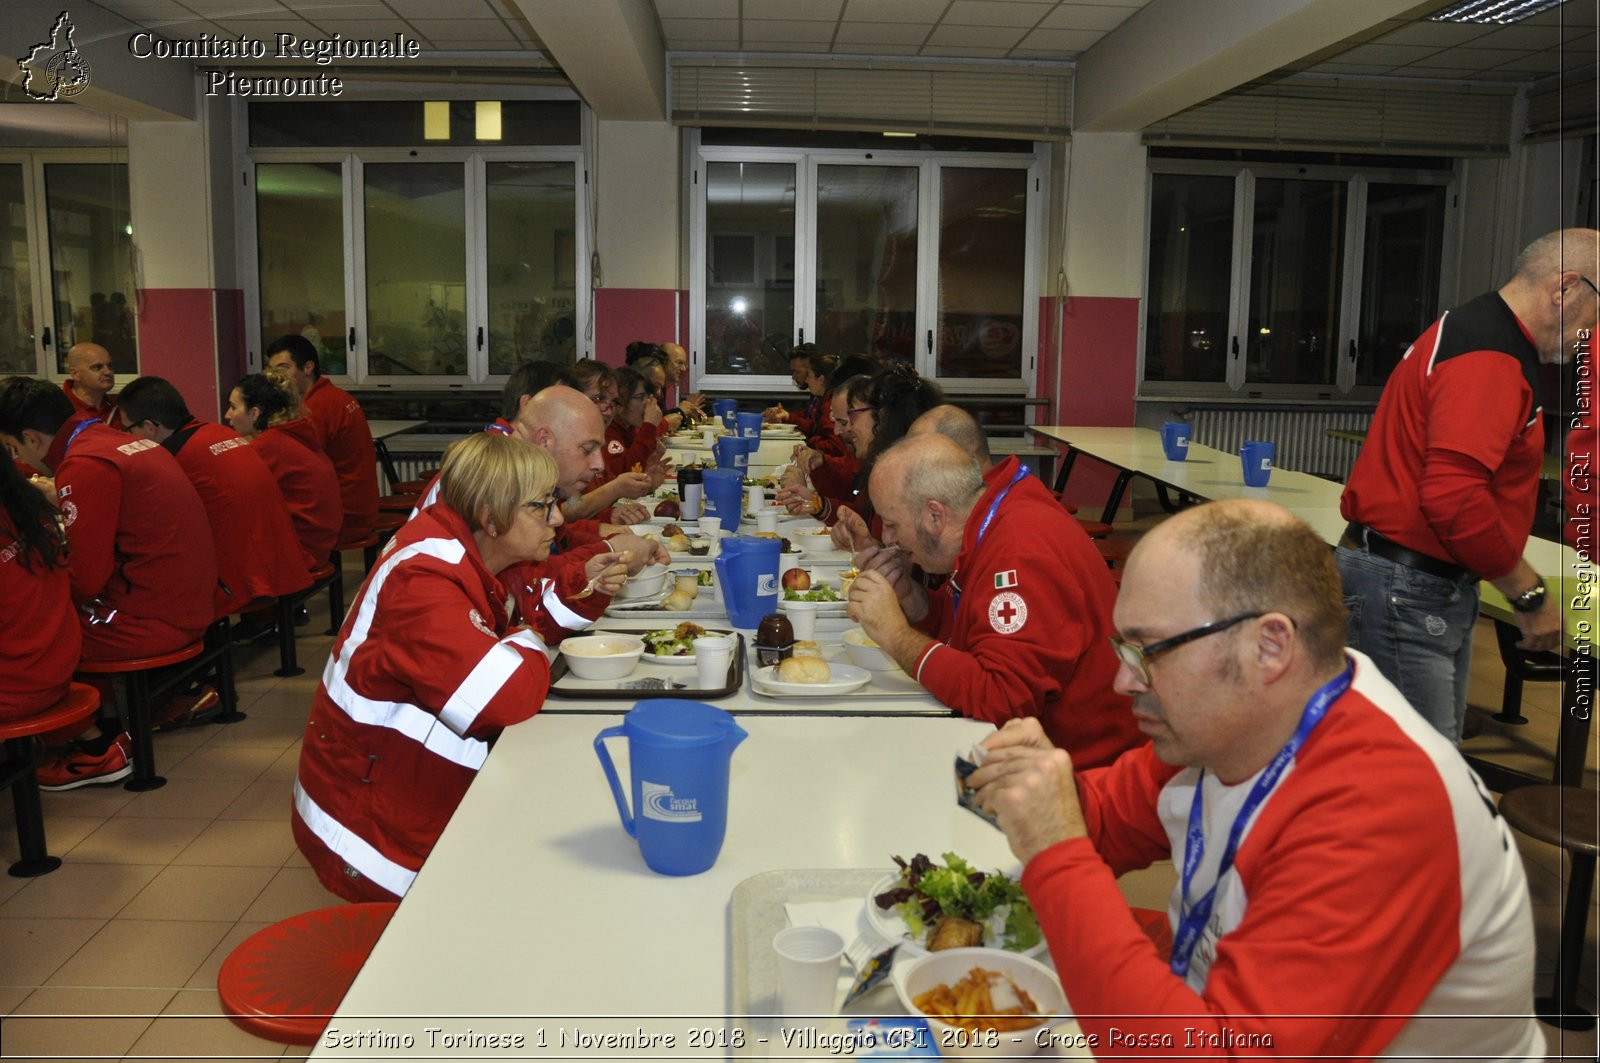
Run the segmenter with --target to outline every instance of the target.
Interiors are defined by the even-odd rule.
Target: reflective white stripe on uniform
[[[405,896],[417,873],[390,860],[359,836],[332,817],[315,802],[305,790],[297,776],[294,786],[295,808],[303,822],[328,848],[361,874],[397,896]]]
[[[517,670],[523,666],[525,660],[514,646],[522,646],[549,655],[543,641],[531,631],[524,629],[504,639],[489,649],[443,707],[439,718],[457,734],[463,734],[471,728],[482,711]]]
[[[331,655],[322,679],[330,700],[357,723],[394,730],[421,744],[432,753],[476,772],[487,759],[488,743],[456,734],[442,719],[414,704],[368,699],[347,683],[351,658],[368,637],[377,602],[387,578],[400,563],[419,554],[434,557],[449,564],[460,564],[466,549],[457,539],[425,539],[396,550],[374,569],[365,592],[357,606],[350,633],[335,655]]]
[[[571,631],[584,630],[592,624],[591,620],[568,608],[562,601],[556,591],[554,581],[550,579],[541,579],[540,601],[545,611],[563,629]]]
[[[407,519],[413,518],[424,509],[438,501],[440,488],[440,477],[436,474],[432,482],[409,515]]]
[[[1433,372],[1439,347],[1442,342],[1444,327],[1449,314],[1448,310],[1440,319],[1438,326],[1435,330],[1434,342],[1433,347],[1428,356],[1425,375],[1429,375]]]

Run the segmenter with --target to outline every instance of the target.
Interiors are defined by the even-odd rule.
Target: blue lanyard
[[[997,512],[1012,487],[1032,472],[1027,464],[1022,464],[1012,479],[1000,493],[993,500],[979,528],[975,539],[974,548],[981,542]],[[959,586],[952,581],[953,610],[959,608],[961,592]]]
[[[1217,886],[1232,866],[1243,831],[1272,790],[1309,735],[1321,721],[1330,705],[1347,691],[1352,681],[1353,664],[1347,662],[1345,669],[1313,694],[1304,709],[1296,731],[1259,776],[1234,820],[1215,879],[1205,894],[1191,904],[1189,898],[1194,877],[1204,856],[1203,797],[1204,768],[1197,779],[1188,822],[1180,901],[1184,907],[1175,936],[1170,961],[1171,971],[1180,978],[1186,977],[1195,948],[1213,910]]]
[[[63,448],[63,457],[69,451],[73,443],[79,434],[92,425],[100,423],[96,418],[90,418],[81,422],[73,431],[69,436]]]
[[[493,432],[508,435],[512,433],[512,429],[508,426],[502,425],[498,423],[491,423],[485,427],[484,432]]]

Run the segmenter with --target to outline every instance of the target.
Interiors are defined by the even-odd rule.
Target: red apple
[[[812,581],[807,570],[796,567],[788,570],[783,574],[782,585],[785,590],[805,591],[810,589]]]
[[[659,503],[654,510],[654,515],[660,517],[678,518],[680,515],[680,507],[679,502],[671,500],[667,500]]]

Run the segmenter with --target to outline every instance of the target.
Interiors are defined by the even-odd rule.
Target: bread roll
[[[812,684],[829,682],[831,678],[831,670],[826,661],[819,657],[805,656],[792,656],[778,664],[774,677],[782,682]]]
[[[676,590],[662,602],[662,610],[670,612],[682,612],[691,609],[696,596],[682,590]]]
[[[822,649],[819,643],[813,640],[796,640],[792,648],[793,656],[799,656],[822,657]]]

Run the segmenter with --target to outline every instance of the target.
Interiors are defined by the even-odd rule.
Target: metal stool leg
[[[342,551],[334,550],[330,558],[334,570],[332,583],[329,590],[329,615],[330,625],[325,633],[329,635],[337,635],[344,615],[344,594],[342,564]]]
[[[29,737],[7,739],[4,744],[8,765],[16,765],[21,771],[11,785],[21,859],[9,866],[9,875],[21,878],[35,877],[55,871],[62,863],[61,859],[48,854],[40,796],[35,771],[37,762],[34,739]]]
[[[295,596],[284,596],[279,598],[275,611],[278,634],[280,664],[273,674],[280,677],[290,677],[304,674],[304,669],[298,666],[294,622],[294,611],[297,600]]]
[[[1572,867],[1563,914],[1554,997],[1540,997],[1535,1000],[1535,1011],[1542,1020],[1563,1030],[1584,1031],[1594,1029],[1597,1020],[1577,1000],[1579,974],[1585,951],[1584,947],[1596,862],[1595,857],[1574,852],[1571,856]]]
[[[125,789],[136,792],[158,789],[166,784],[166,779],[155,772],[149,684],[146,675],[141,672],[131,672],[125,676],[129,733],[133,749],[134,776],[125,783]]]

